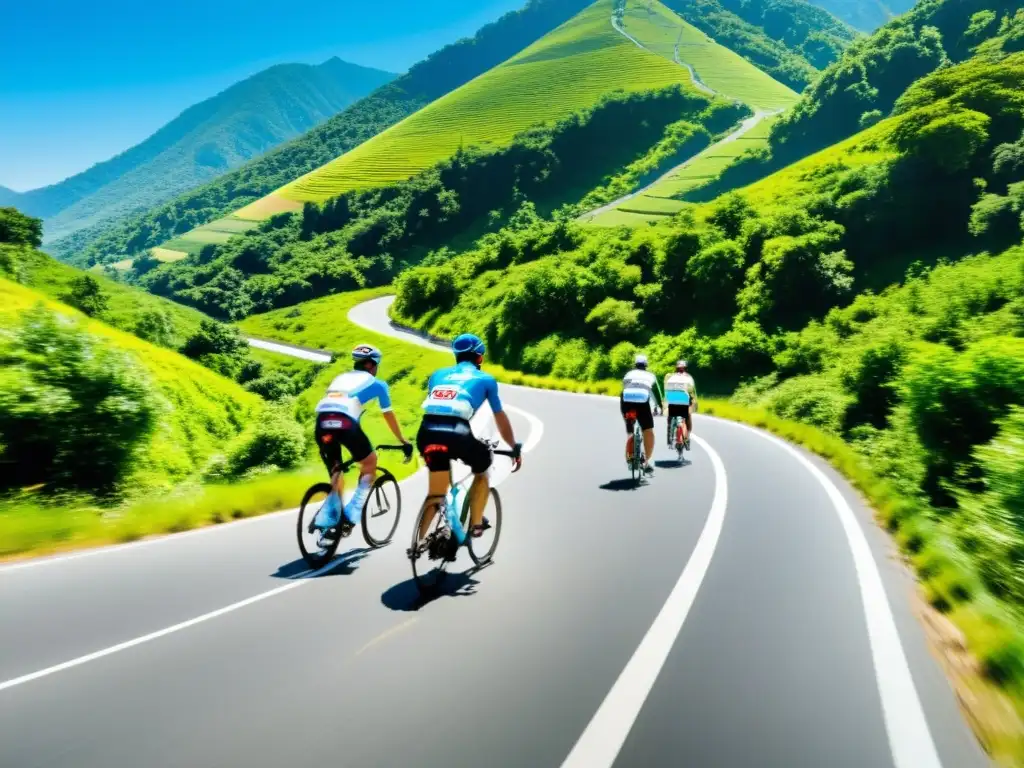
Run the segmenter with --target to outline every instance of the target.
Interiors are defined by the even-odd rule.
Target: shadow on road
[[[691,462],[684,458],[681,460],[656,460],[654,465],[658,468],[669,469],[677,469],[691,464]]]
[[[637,486],[634,480],[630,478],[623,478],[621,479],[612,480],[599,486],[600,490],[617,491],[634,490]],[[642,480],[641,485],[646,484],[646,480]]]
[[[464,597],[476,594],[475,587],[480,584],[474,577],[479,571],[488,566],[477,567],[475,566],[463,572],[448,572],[442,582],[426,595],[421,592],[413,578],[407,580],[393,586],[384,592],[381,597],[381,603],[391,610],[403,612],[415,612],[440,598],[447,597]]]
[[[350,575],[356,571],[358,563],[373,550],[368,547],[352,549],[336,556],[328,563],[316,571],[311,571],[308,565],[302,557],[281,566],[270,576],[277,578],[293,580],[307,578],[318,578],[324,576]]]

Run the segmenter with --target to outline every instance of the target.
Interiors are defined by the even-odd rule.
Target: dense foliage
[[[889,115],[900,95],[918,79],[942,67],[965,60],[977,49],[993,57],[1024,49],[1024,12],[1012,10],[1014,4],[981,0],[922,0],[911,11],[887,24],[870,37],[857,42],[806,91],[798,104],[773,127],[770,153],[755,156],[729,170],[719,185],[705,190],[704,198],[724,188],[741,184],[843,139]]]
[[[41,245],[42,237],[42,222],[38,219],[25,215],[15,208],[9,207],[0,209],[0,244],[4,244],[36,248]]]
[[[150,258],[137,259],[133,268],[141,284],[151,291],[196,307],[212,315],[232,319],[343,290],[389,282],[399,269],[453,238],[531,216],[538,206],[544,213],[577,199],[600,184],[589,200],[599,204],[707,145],[713,133],[721,132],[749,111],[677,86],[660,92],[609,96],[595,107],[550,126],[529,131],[501,150],[465,150],[411,181],[378,190],[350,193],[319,207],[308,203],[301,215],[280,215],[258,230],[219,245],[206,246],[199,255],[162,266]]]
[[[51,311],[40,306],[25,312],[18,326],[0,336],[0,491],[43,483],[51,487],[100,492],[110,492],[130,471],[133,455],[156,424],[156,410],[147,376],[133,360],[104,344]]]
[[[589,4],[588,0],[530,0],[523,9],[509,13],[478,31],[476,35],[445,47],[414,66],[405,74],[367,96],[304,135],[243,166],[151,210],[134,216],[114,227],[98,229],[54,245],[54,250],[65,260],[84,265],[115,262],[165,242],[180,234],[238,209],[352,149],[436,99],[504,61]]]

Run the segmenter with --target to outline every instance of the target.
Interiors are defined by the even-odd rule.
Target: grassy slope
[[[797,101],[799,95],[695,28],[660,3],[628,5],[622,26],[632,36],[659,55],[673,62],[678,44],[679,60],[691,65],[702,82],[722,95],[742,102],[757,110],[771,111],[785,109]],[[769,128],[776,118],[771,117],[763,120],[741,138],[718,147],[709,147],[684,166],[646,192],[587,221],[596,226],[640,226],[678,212],[683,206],[678,201],[690,190],[710,182],[744,153],[766,146]]]
[[[102,318],[104,322],[125,331],[131,331],[144,313],[152,311],[161,311],[167,314],[174,328],[173,339],[178,346],[197,330],[204,315],[198,311],[112,280],[100,274],[92,273],[109,300],[109,308]],[[18,267],[18,281],[28,287],[51,299],[58,301],[70,291],[70,283],[84,274],[81,270],[57,261],[41,252],[32,249],[0,245],[1,249],[13,254]]]
[[[796,102],[798,94],[735,53],[698,30],[659,2],[641,5],[637,3],[628,5],[621,24],[626,32],[640,42],[648,49],[671,62],[675,62],[675,52],[678,45],[679,60],[693,67],[699,79],[712,89],[726,97],[740,101],[756,109],[772,110],[788,107]]]
[[[184,479],[200,468],[205,461],[239,433],[248,420],[262,407],[262,401],[233,382],[172,351],[151,344],[103,323],[86,318],[75,310],[28,287],[0,278],[0,327],[10,327],[21,312],[40,302],[60,314],[80,320],[89,333],[134,358],[151,376],[154,386],[164,401],[165,410],[147,450],[141,452],[133,484],[154,487]]]
[[[611,90],[640,91],[659,88],[690,79],[675,65],[638,48],[611,28],[612,0],[600,0],[503,64],[435,102],[351,152],[282,188],[273,195],[296,203],[324,200],[349,190],[377,186],[404,180],[454,153],[460,145],[503,146],[525,128],[559,119],[596,101]],[[238,212],[239,217],[261,217],[262,202]]]

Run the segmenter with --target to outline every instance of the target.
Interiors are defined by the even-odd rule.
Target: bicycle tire
[[[427,553],[425,552],[416,556],[409,555],[414,580],[421,594],[428,594],[438,588],[445,579],[448,560],[444,559],[439,560],[436,566],[431,567],[429,558],[425,560]],[[415,551],[420,541],[419,532],[424,515],[431,509],[436,510],[435,521],[439,523],[441,516],[441,504],[436,502],[429,505],[422,506],[413,527],[412,536],[411,550]],[[420,561],[427,564],[426,569],[421,573],[417,566]],[[434,578],[429,578],[432,573]]]
[[[387,545],[393,537],[398,525],[401,514],[401,491],[398,483],[392,473],[386,469],[379,467],[377,476],[364,503],[361,518],[361,522],[364,539],[372,548],[378,548]],[[389,483],[393,485],[396,498],[394,518],[387,536],[383,538],[376,538],[369,532],[369,510],[372,500],[380,501],[380,496],[384,493],[382,489]]]
[[[312,518],[304,524],[307,506],[312,498],[318,493],[330,494],[332,489],[329,483],[317,483],[310,487],[304,495],[298,511],[296,532],[300,551],[306,563],[314,570],[321,568],[333,558],[340,543],[340,537],[327,547],[313,552],[307,550],[303,538],[303,533],[309,533],[308,527],[312,522]]]
[[[633,423],[633,465],[635,468],[633,475],[633,482],[638,485],[643,478],[643,432],[640,431],[640,422],[638,421]]]
[[[461,522],[463,529],[467,531],[467,548],[475,565],[479,566],[488,564],[492,559],[500,537],[502,518],[502,508],[500,496],[496,488],[490,488],[489,492],[494,501],[493,521],[491,519],[491,527],[494,531],[494,537],[492,543],[485,553],[478,553],[474,547],[474,539],[469,532],[468,525],[471,513],[469,494],[465,499],[461,516]]]

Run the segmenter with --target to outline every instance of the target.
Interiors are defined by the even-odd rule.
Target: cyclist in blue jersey
[[[406,458],[410,458],[413,451],[411,443],[405,439],[392,409],[389,389],[386,383],[376,377],[382,357],[380,350],[368,345],[359,345],[353,349],[354,370],[340,374],[330,383],[326,394],[315,407],[316,419],[315,437],[321,457],[331,476],[332,490],[317,516],[314,524],[323,530],[319,544],[349,535],[353,527],[351,520],[363,504],[376,475],[377,467],[377,455],[359,423],[365,406],[374,399],[378,400],[385,420],[394,435],[403,445]],[[343,476],[340,470],[342,446],[347,448],[355,461],[360,464],[360,478],[355,492],[345,509],[346,520],[342,520],[339,530],[343,489]]]
[[[521,444],[517,443],[511,424],[498,395],[498,386],[494,377],[479,370],[487,348],[482,340],[471,334],[463,334],[455,339],[452,345],[456,365],[433,372],[428,382],[428,395],[423,404],[424,417],[417,436],[416,444],[429,470],[428,493],[423,506],[433,503],[436,509],[447,493],[451,459],[461,460],[470,467],[475,477],[469,492],[471,515],[469,534],[478,538],[490,526],[483,514],[489,492],[488,470],[493,462],[489,447],[473,435],[470,420],[485,401],[489,403],[500,435],[516,451],[514,472],[521,467]],[[423,515],[420,538],[427,536],[434,515]]]

